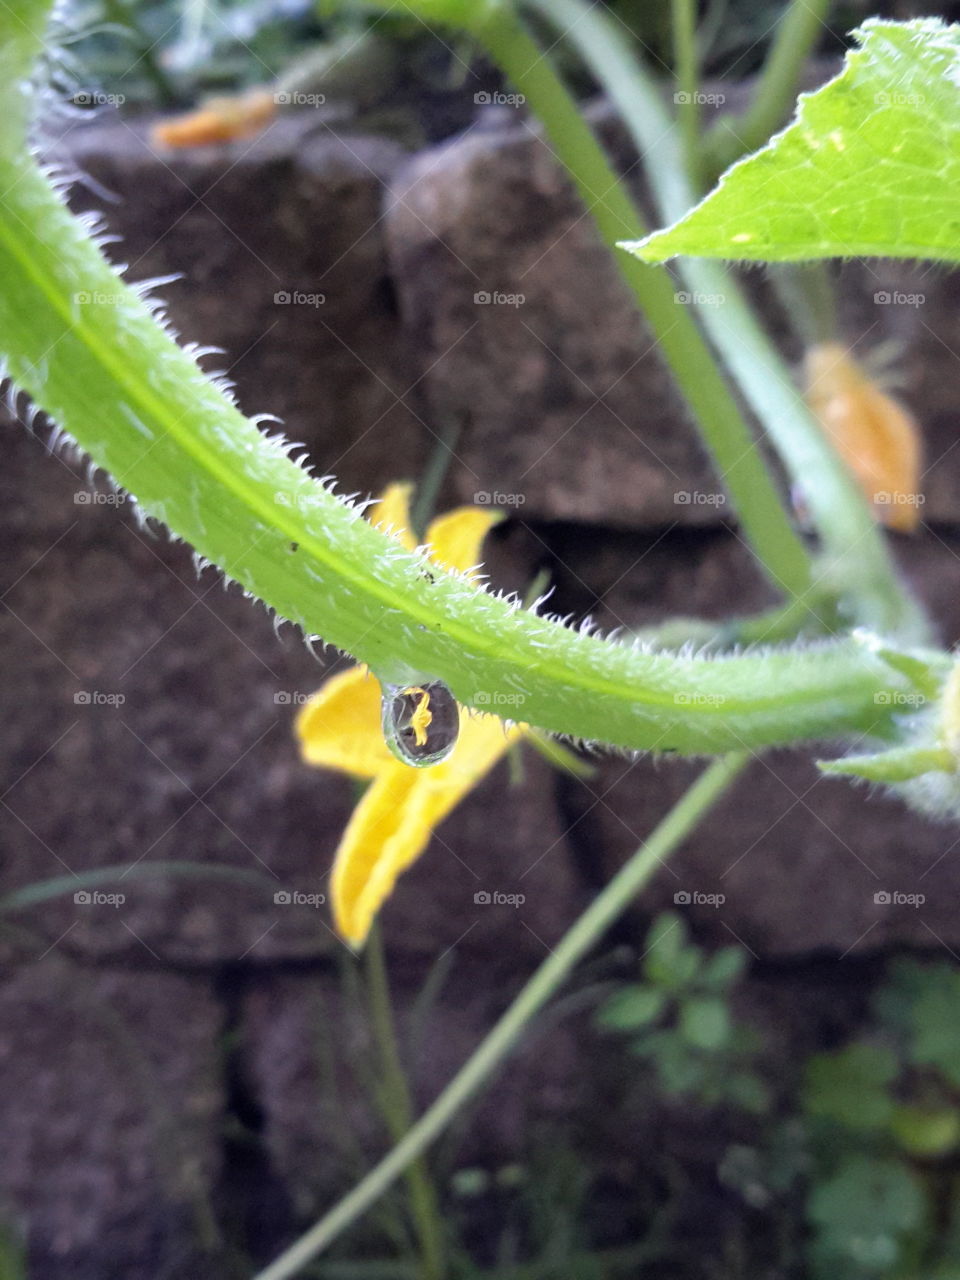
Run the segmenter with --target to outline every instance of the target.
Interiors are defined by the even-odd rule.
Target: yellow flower
[[[811,346],[805,357],[805,399],[873,507],[876,520],[890,528],[908,533],[917,529],[923,497],[920,491],[921,450],[919,429],[910,412],[879,387],[838,342],[826,342]]]
[[[331,677],[305,705],[295,722],[302,758],[313,766],[336,769],[371,782],[352,815],[337,850],[331,877],[331,895],[336,928],[356,948],[364,943],[375,916],[401,874],[422,854],[435,828],[526,731],[526,725],[507,726],[495,715],[470,713],[459,707],[459,737],[450,755],[429,769],[409,766],[392,754],[384,741],[381,725],[381,687],[366,668],[357,666]],[[478,508],[464,506],[435,519],[426,532],[434,563],[464,574],[478,565],[481,543],[498,515]],[[409,531],[409,485],[391,485],[378,502],[374,522],[412,551],[416,544]],[[422,689],[406,691],[416,701],[409,723],[418,744],[425,742],[432,718],[429,698]]]
[[[194,111],[180,116],[165,118],[155,123],[151,131],[151,138],[154,145],[166,148],[182,149],[215,144],[253,137],[262,132],[273,119],[277,111],[276,96],[265,88],[236,95],[210,98]]]

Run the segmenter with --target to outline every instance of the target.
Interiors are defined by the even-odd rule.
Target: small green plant
[[[816,1275],[826,1277],[841,1271],[859,1280],[915,1274],[943,1277],[960,1274],[960,1220],[955,1199],[955,1162],[960,1143],[960,972],[950,963],[897,960],[872,1000],[873,1023],[868,1035],[830,1053],[819,1054],[808,1062],[801,1100],[816,1175],[806,1203],[814,1234],[811,1249]]]
[[[720,1116],[749,1117],[754,1137],[729,1144],[717,1169],[721,1181],[737,1190],[748,1205],[777,1215],[784,1224],[784,1267],[799,1265],[816,1280],[909,1280],[919,1276],[951,1280],[960,1275],[960,1206],[956,1194],[960,1130],[960,970],[946,961],[894,960],[872,996],[869,1020],[861,1035],[831,1051],[813,1054],[785,1077],[772,1080],[770,1050],[758,1028],[736,1020],[729,1007],[748,965],[746,950],[732,945],[710,955],[690,941],[682,919],[667,913],[653,924],[642,963],[643,981],[622,985],[597,1012],[600,1027],[627,1037],[627,1047],[652,1072],[656,1106],[665,1107],[682,1098]]]
[[[757,1113],[765,1112],[770,1102],[769,1090],[753,1064],[763,1042],[755,1029],[737,1021],[730,1008],[730,997],[745,968],[748,957],[744,949],[733,944],[709,955],[691,941],[682,917],[665,912],[651,926],[642,963],[643,981],[622,986],[600,1009],[597,1023],[606,1030],[628,1034],[630,1051],[653,1071],[664,1095],[690,1098],[704,1107],[726,1105]]]

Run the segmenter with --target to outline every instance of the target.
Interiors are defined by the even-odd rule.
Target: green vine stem
[[[794,483],[801,485],[824,547],[817,578],[847,604],[848,613],[865,626],[919,643],[927,638],[927,622],[899,582],[883,538],[858,487],[807,408],[778,352],[758,323],[732,275],[718,264],[700,259],[686,259],[678,266],[703,324],[779,454]],[[531,7],[569,34],[616,104],[645,162],[647,174],[666,223],[674,220],[697,202],[682,163],[675,124],[665,109],[660,90],[621,39],[619,32],[601,8],[578,0],[529,0]]]
[[[698,61],[695,0],[671,0],[672,29],[674,56],[675,100],[683,143],[684,159],[688,178],[694,190],[699,190],[701,183],[701,108],[699,94],[699,65]]]
[[[485,705],[496,690],[520,695],[523,719],[542,728],[630,749],[714,753],[882,729],[891,722],[893,698],[878,706],[877,694],[899,688],[897,674],[850,639],[802,649],[704,658],[652,652],[571,629],[476,587],[464,577],[428,572],[423,557],[409,554],[289,459],[284,441],[266,438],[157,323],[149,306],[117,277],[81,224],[69,214],[12,130],[14,119],[24,128],[33,92],[26,75],[41,43],[42,0],[21,0],[0,10],[0,104],[0,340],[9,376],[136,499],[142,512],[159,520],[280,616],[368,664],[383,682],[442,679],[464,705]]]
[[[413,1124],[413,1109],[409,1086],[399,1052],[381,931],[375,922],[365,949],[366,982],[370,1015],[380,1059],[381,1087],[381,1108],[393,1143],[399,1143]],[[443,1230],[436,1191],[423,1156],[411,1161],[405,1172],[411,1216],[415,1225],[420,1251],[419,1280],[444,1280],[445,1272]]]
[[[708,136],[704,148],[711,184],[730,165],[742,156],[759,149],[783,125],[791,112],[805,62],[824,31],[831,0],[793,0],[779,23],[758,84],[748,110],[741,116],[722,116]]]
[[[635,297],[657,341],[658,351],[672,372],[729,491],[753,551],[779,589],[788,595],[802,596],[811,582],[809,556],[787,517],[779,495],[747,425],[689,310],[678,302],[675,283],[665,268],[655,272],[617,252],[617,245],[633,235],[627,228],[644,226],[638,210],[553,67],[532,38],[509,3],[490,5],[470,23],[473,33],[523,95],[544,126],[551,147],[576,186],[602,238],[613,253],[619,270]],[[443,7],[416,0],[411,7],[422,13]]]
[[[686,838],[747,763],[743,753],[723,757],[708,767],[661,821],[648,838],[561,939],[462,1068],[397,1145],[338,1204],[254,1280],[288,1280],[372,1206],[441,1133],[463,1106],[473,1097],[513,1049],[526,1026],[563,983],[572,970],[630,904],[660,866]]]

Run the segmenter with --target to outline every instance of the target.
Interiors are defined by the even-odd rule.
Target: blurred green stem
[[[696,0],[671,0],[675,84],[677,89],[675,96],[687,174],[692,187],[699,191],[701,187],[701,156],[699,82],[699,70],[696,37]]]
[[[811,574],[807,551],[795,533],[761,455],[739,409],[688,308],[678,300],[674,281],[667,271],[624,259],[615,247],[644,224],[627,189],[613,169],[569,93],[516,14],[507,6],[490,8],[474,33],[542,121],[552,150],[568,172],[657,339],[658,347],[693,413],[732,498],[753,551],[781,592],[801,597],[810,584]]]
[[[103,10],[108,21],[130,33],[134,40],[138,56],[137,60],[142,64],[144,72],[152,83],[156,92],[158,106],[167,107],[177,99],[176,91],[156,55],[155,48],[157,42],[144,33],[138,23],[139,6],[122,0],[103,0]]]
[[[836,315],[835,298],[827,264],[821,260],[801,263],[779,264],[769,266],[770,279],[793,329],[807,345],[834,340],[836,336]]]
[[[361,1182],[281,1256],[256,1276],[255,1280],[289,1280],[373,1205],[449,1124],[511,1052],[529,1022],[560,987],[577,964],[627,908],[656,871],[690,833],[745,766],[749,757],[745,752],[719,758],[705,770],[549,954],[464,1066],[400,1141]]]
[[[738,158],[760,148],[786,120],[793,106],[804,65],[826,27],[825,19],[830,7],[830,0],[793,0],[780,22],[749,108],[741,117],[725,113],[707,136],[705,148],[709,185]]]
[[[927,620],[899,583],[885,542],[858,487],[802,399],[780,355],[756,319],[732,274],[719,264],[702,259],[684,259],[679,268],[704,327],[782,459],[793,483],[802,484],[823,549],[813,590],[818,593],[829,592],[839,599],[848,619],[885,634],[920,643],[927,639]],[[696,201],[683,166],[675,124],[664,107],[661,88],[624,42],[619,30],[602,9],[579,0],[528,0],[529,5],[570,36],[617,106],[643,160],[653,193],[666,223],[683,215]]]
[[[396,1145],[402,1141],[413,1123],[413,1106],[409,1086],[399,1052],[380,927],[376,923],[371,932],[365,952],[366,979],[371,1020],[380,1060],[381,1076],[381,1109],[392,1140]],[[443,1232],[437,1197],[425,1160],[419,1157],[411,1161],[405,1173],[411,1213],[420,1247],[420,1280],[444,1280],[445,1272]]]

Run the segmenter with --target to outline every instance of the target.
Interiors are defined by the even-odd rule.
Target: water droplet
[[[459,706],[445,683],[436,681],[417,685],[384,685],[382,706],[382,724],[385,741],[392,752],[403,762],[414,767],[430,767],[448,757],[457,742],[459,730]]]

